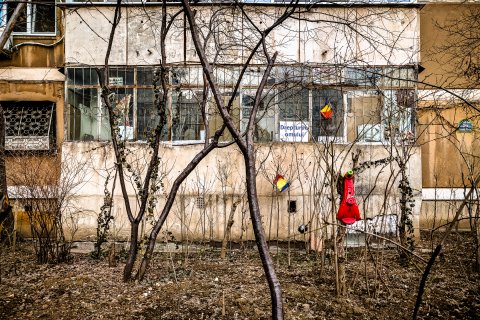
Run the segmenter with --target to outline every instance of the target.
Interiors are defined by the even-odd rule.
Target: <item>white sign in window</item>
[[[309,130],[310,124],[305,122],[297,121],[280,121],[279,126],[280,140],[287,142],[309,142]]]
[[[110,77],[109,80],[109,84],[115,86],[120,86],[124,85],[123,77]]]

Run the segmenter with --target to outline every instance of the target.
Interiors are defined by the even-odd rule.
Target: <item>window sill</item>
[[[25,40],[29,39],[34,38],[37,40],[55,40],[57,36],[56,32],[50,33],[14,33],[16,32],[12,33],[14,40]]]

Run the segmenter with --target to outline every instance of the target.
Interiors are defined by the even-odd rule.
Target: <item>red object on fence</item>
[[[349,170],[341,179],[342,179],[343,190],[342,191],[341,203],[337,215],[337,219],[348,225],[352,224],[357,221],[361,219],[358,206],[355,199],[354,190],[354,179],[353,170]]]

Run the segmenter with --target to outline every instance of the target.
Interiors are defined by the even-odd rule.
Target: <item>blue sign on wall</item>
[[[458,125],[458,132],[467,133],[469,133],[473,131],[473,124],[471,120],[467,119],[464,119],[460,121]]]

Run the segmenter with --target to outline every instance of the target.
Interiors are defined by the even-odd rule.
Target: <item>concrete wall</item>
[[[265,230],[272,240],[278,238],[285,240],[294,234],[300,224],[310,223],[310,228],[318,228],[332,218],[330,184],[325,177],[327,152],[322,145],[310,144],[288,144],[276,143],[271,145],[261,144],[257,147],[257,161],[259,165],[257,180],[259,198]],[[227,217],[234,201],[241,200],[235,213],[232,235],[234,239],[249,239],[253,237],[245,195],[243,159],[239,151],[234,147],[213,151],[184,182],[163,230],[172,231],[177,240],[195,239],[222,240]],[[72,191],[72,200],[81,211],[78,215],[80,229],[77,234],[78,239],[94,238],[98,214],[102,205],[107,171],[113,167],[113,153],[110,146],[98,143],[70,142],[63,145],[63,157],[75,157],[77,161],[89,163],[85,183],[82,187]],[[356,178],[357,199],[363,218],[386,214],[399,214],[398,170],[395,163],[370,168],[358,174]],[[178,174],[200,149],[202,145],[180,146],[165,145],[161,150],[161,171],[165,175],[162,181],[164,187],[154,196],[158,204],[153,215],[158,215],[169,192],[171,184]],[[408,175],[415,194],[414,220],[417,227],[421,201],[421,175],[420,150],[413,147],[408,169]],[[128,236],[128,223],[118,183],[115,189],[113,212],[115,217],[112,233],[118,238],[123,239]],[[145,144],[131,144],[132,152],[129,158],[132,168],[143,174],[146,162],[149,158]],[[359,146],[353,149],[362,149],[360,163],[387,158],[390,152],[383,146]],[[335,149],[335,172],[348,170],[351,166],[351,149],[346,145],[337,145]],[[275,189],[272,182],[278,172],[290,180],[291,186],[282,193]],[[138,207],[134,189],[129,181],[130,203],[136,213]],[[297,201],[297,212],[288,214],[288,201]],[[197,207],[198,197],[204,198],[205,208]],[[149,228],[152,217],[146,217],[145,228]],[[112,178],[107,185],[111,192]]]
[[[420,17],[421,23],[421,65],[426,69],[419,74],[419,80],[425,83],[420,85],[419,97],[421,101],[418,106],[418,114],[420,141],[422,145],[423,183],[423,188],[456,188],[465,186],[465,180],[478,174],[479,170],[478,159],[479,154],[478,143],[478,133],[479,123],[478,119],[479,91],[475,88],[479,85],[474,79],[466,77],[464,73],[469,54],[474,52],[463,52],[458,42],[464,43],[464,39],[455,34],[452,28],[464,28],[470,23],[475,33],[475,24],[473,20],[468,22],[467,16],[479,10],[479,6],[475,4],[468,4],[463,3],[437,3],[427,4],[421,11]],[[459,122],[464,119],[470,119],[474,126],[474,131],[466,133],[457,132]],[[475,36],[473,32],[470,39],[475,42]],[[451,89],[446,93],[443,88]],[[437,87],[426,85],[430,84]]]
[[[309,12],[300,14],[299,18],[306,20],[289,19],[273,31],[268,38],[271,52],[279,51],[277,62],[324,63],[332,64],[345,63],[356,63],[376,65],[394,65],[413,64],[417,62],[419,28],[416,8],[386,7],[363,7],[341,8],[312,8]],[[122,18],[116,32],[109,62],[112,65],[144,65],[157,64],[160,59],[159,33],[161,24],[159,6],[138,7],[130,6],[122,8]],[[67,64],[76,64],[101,65],[104,61],[114,8],[110,7],[91,7],[85,6],[72,8],[66,7],[65,14],[65,60]],[[215,7],[200,6],[195,7],[198,23],[208,23],[212,15],[221,13],[221,18],[217,17],[218,29],[213,29],[223,45],[228,46],[217,59],[218,63],[236,64],[245,61],[247,54],[246,45],[257,39],[258,35],[251,31],[252,27],[238,12],[228,7]],[[179,15],[169,34],[167,45],[167,63],[198,62],[190,34],[183,32],[183,16]],[[246,6],[245,8],[250,18],[262,28],[269,25],[283,12],[283,8],[270,6]],[[172,5],[168,9],[172,14],[178,11],[179,7]],[[207,47],[207,52],[214,56],[213,44]],[[265,63],[259,57],[254,63]],[[208,34],[206,29],[201,25],[204,35]]]
[[[446,0],[433,3],[428,3],[421,9],[419,17],[420,21],[420,42],[421,40],[420,61],[421,65],[425,68],[419,75],[419,80],[426,83],[445,88],[465,89],[469,88],[478,87],[478,81],[476,84],[470,79],[465,77],[464,70],[469,63],[468,56],[478,56],[478,52],[475,43],[478,42],[478,35],[476,35],[478,24],[477,18],[467,18],[473,14],[478,14],[479,6],[468,1],[467,2],[453,1],[448,4]],[[431,86],[420,83],[418,88],[433,89]],[[461,34],[467,35],[469,31],[473,32],[464,38],[457,35]],[[470,62],[478,63],[475,58]],[[461,47],[466,44],[468,47]]]

